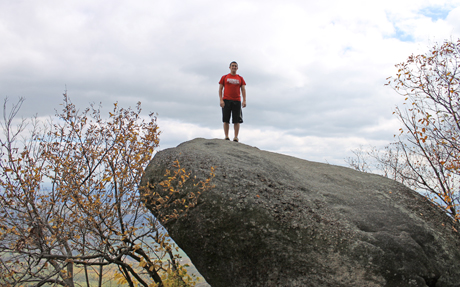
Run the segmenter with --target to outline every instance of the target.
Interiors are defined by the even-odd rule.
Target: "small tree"
[[[56,114],[56,118],[42,125],[34,118],[31,132],[22,142],[19,137],[25,133],[26,121],[21,121],[15,131],[13,121],[21,106],[23,99],[7,113],[5,100],[3,129],[4,137],[1,141],[0,186],[0,286],[12,286],[30,284],[40,286],[46,284],[74,286],[76,273],[83,273],[87,286],[91,286],[89,274],[97,274],[99,279],[98,286],[103,284],[105,266],[117,266],[114,278],[121,284],[149,286],[193,286],[195,282],[179,263],[176,248],[158,222],[141,202],[138,187],[144,169],[158,144],[158,129],[155,116],[151,113],[147,121],[140,117],[141,110],[139,102],[135,110],[119,108],[116,103],[107,120],[102,118],[100,108],[92,105],[80,113],[65,92],[62,112]],[[193,180],[176,162],[176,170],[167,172],[177,174],[182,182]],[[197,194],[191,194],[182,204],[190,209],[196,202]],[[201,191],[210,188],[209,181],[200,184]],[[165,187],[173,179],[167,175],[164,182]],[[185,207],[177,212],[186,212]]]
[[[361,161],[366,158],[375,160],[373,168],[367,167],[401,182],[416,190],[423,192],[434,202],[446,210],[448,214],[458,222],[460,218],[460,113],[460,39],[456,43],[447,41],[440,45],[436,45],[425,55],[410,56],[407,61],[397,65],[398,71],[395,77],[390,77],[387,84],[405,97],[404,107],[397,107],[394,113],[402,124],[396,142],[386,147],[384,151],[373,150],[363,153],[362,149],[354,152],[361,155]],[[349,163],[356,168],[358,159],[349,159]]]

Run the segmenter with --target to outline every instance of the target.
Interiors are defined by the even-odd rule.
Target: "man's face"
[[[232,73],[236,73],[236,72],[238,69],[238,65],[236,63],[232,63],[230,66],[230,69]]]

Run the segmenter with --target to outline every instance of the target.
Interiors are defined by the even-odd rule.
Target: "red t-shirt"
[[[229,73],[229,74],[225,75],[220,79],[219,84],[222,84],[224,87],[223,95],[223,99],[228,100],[241,101],[240,93],[241,87],[242,85],[246,85],[246,84],[243,78],[237,74],[233,75]]]

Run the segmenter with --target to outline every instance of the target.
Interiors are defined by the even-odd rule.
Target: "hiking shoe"
[[[234,142],[238,142],[239,141],[237,137],[236,136],[233,140]]]

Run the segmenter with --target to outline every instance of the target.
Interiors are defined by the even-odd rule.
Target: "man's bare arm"
[[[219,86],[219,93],[220,105],[222,108],[226,105],[225,104],[223,100],[223,87],[224,87],[221,83]]]
[[[243,108],[246,107],[246,91],[245,86],[247,85],[242,85],[241,88],[243,101],[242,102],[242,106]]]

